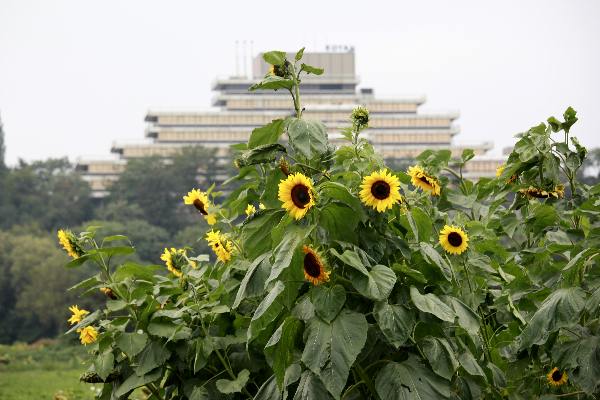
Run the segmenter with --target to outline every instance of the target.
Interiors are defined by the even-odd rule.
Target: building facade
[[[377,99],[370,88],[358,88],[359,81],[355,69],[355,53],[351,50],[343,52],[304,53],[303,62],[326,69],[322,76],[310,75],[303,77],[301,88],[301,99],[304,110],[303,117],[323,121],[327,127],[331,142],[335,145],[341,143],[339,130],[349,125],[349,116],[353,108],[359,105],[366,106],[370,112],[369,127],[363,134],[383,156],[387,161],[395,163],[412,159],[425,150],[449,149],[456,158],[466,148],[474,149],[476,156],[468,165],[465,176],[472,178],[494,175],[496,167],[502,162],[486,157],[493,144],[489,142],[466,146],[454,143],[454,138],[460,131],[454,122],[458,117],[458,113],[421,113],[418,109],[426,100],[421,97],[402,98],[390,100]],[[186,146],[201,146],[214,149],[219,160],[224,163],[229,161],[229,145],[247,141],[253,129],[268,123],[277,118],[284,118],[294,113],[289,93],[282,91],[263,91],[249,92],[248,88],[266,75],[268,67],[260,54],[253,61],[252,76],[237,76],[214,80],[212,89],[216,94],[211,102],[215,110],[178,112],[168,111],[149,111],[146,116],[145,140],[139,141],[114,143],[111,150],[115,158],[102,160],[80,160],[77,167],[91,186],[95,197],[102,197],[108,193],[111,182],[117,179],[129,159],[148,156],[158,156],[167,159]]]

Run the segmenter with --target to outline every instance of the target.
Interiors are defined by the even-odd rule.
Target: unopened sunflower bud
[[[354,126],[359,130],[364,129],[368,127],[369,119],[369,113],[368,109],[362,106],[358,106],[353,109],[351,116],[351,120]]]
[[[287,176],[290,175],[290,171],[289,169],[290,165],[289,164],[285,158],[281,157],[279,161],[279,167],[282,172],[283,173]]]

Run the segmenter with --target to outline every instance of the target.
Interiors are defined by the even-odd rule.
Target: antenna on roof
[[[249,79],[252,79],[253,60],[254,56],[253,51],[253,40],[251,40],[250,43],[250,55],[249,59],[250,65],[248,76]]]
[[[235,58],[236,70],[235,75],[236,77],[239,76],[239,59],[238,55],[239,47],[239,42],[237,39],[235,42]]]
[[[243,64],[242,62],[243,68],[242,74],[245,78],[247,75],[247,44],[246,40],[243,40],[243,59],[242,57],[243,62]]]

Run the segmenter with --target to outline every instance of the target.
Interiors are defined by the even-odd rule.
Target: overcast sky
[[[306,45],[307,51],[324,50],[326,44],[354,45],[361,85],[374,88],[379,97],[427,96],[423,111],[460,111],[461,134],[454,138],[456,142],[494,141],[497,150],[514,143],[513,135],[545,120],[549,115],[559,115],[570,104],[579,112],[580,121],[572,131],[588,147],[600,147],[600,0],[535,1],[513,0],[495,1],[321,1],[251,1],[49,0],[0,0],[0,115],[4,124],[9,164],[22,157],[27,160],[66,156],[108,155],[112,140],[143,139],[145,112],[149,109],[202,109],[210,106],[212,79],[235,73],[235,40],[253,40],[255,52],[271,49],[295,50]]]

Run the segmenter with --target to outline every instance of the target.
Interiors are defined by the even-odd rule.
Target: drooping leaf
[[[411,286],[410,291],[410,295],[413,302],[420,311],[432,314],[444,321],[453,322],[456,316],[455,312],[448,306],[439,299],[439,297],[432,293],[422,295],[415,286]]]
[[[285,214],[285,210],[279,209],[270,209],[264,211],[258,215],[244,223],[242,227],[241,239],[248,258],[252,260],[256,259],[259,255],[271,250],[271,232],[280,221]]]
[[[316,317],[309,321],[306,328],[306,343],[302,357],[302,361],[311,371],[319,376],[327,389],[335,398],[339,398],[340,394],[346,383],[350,368],[366,342],[368,325],[364,315],[348,310],[343,310],[332,322],[328,323]]]
[[[300,381],[293,400],[331,400],[333,398],[319,377],[314,374],[311,371],[307,370],[302,373]]]
[[[284,131],[286,122],[282,119],[275,119],[270,123],[264,126],[256,128],[253,130],[248,141],[248,148],[252,149],[258,146],[276,143],[283,132]]]
[[[568,326],[579,320],[579,316],[585,304],[585,293],[580,287],[573,287],[559,289],[552,293],[547,297],[533,316],[525,328],[520,336],[520,348],[522,349],[530,347],[535,344],[540,345],[546,342],[549,334],[560,328]]]
[[[263,79],[259,82],[249,87],[249,91],[264,90],[292,89],[294,83],[293,79],[288,79],[281,77],[273,75],[269,75]]]
[[[428,262],[438,267],[440,271],[446,279],[446,280],[451,281],[452,277],[452,273],[451,268],[448,264],[439,253],[435,250],[431,244],[422,242],[420,243],[421,253]]]
[[[94,366],[95,370],[102,380],[107,378],[109,374],[113,371],[115,358],[112,349],[108,350],[98,355],[94,361]]]
[[[250,266],[241,282],[237,292],[235,300],[232,306],[233,309],[237,308],[244,299],[252,298],[258,296],[264,292],[264,286],[270,272],[270,264],[268,258],[271,252],[268,252],[261,255],[254,260]]]
[[[222,379],[216,380],[216,386],[219,391],[224,394],[238,393],[242,391],[248,381],[250,374],[250,370],[244,369],[240,371],[235,380]]]
[[[137,388],[158,380],[162,375],[162,368],[157,368],[150,372],[140,375],[133,373],[118,387],[114,393],[115,398],[119,398],[127,394],[131,391]]]
[[[286,52],[282,51],[269,51],[262,54],[264,60],[268,63],[274,65],[279,65],[277,66],[283,65],[286,59]]]
[[[287,130],[290,144],[295,151],[310,160],[326,152],[328,148],[328,138],[325,126],[321,122],[296,118],[291,120]]]
[[[275,374],[279,388],[283,389],[284,378],[287,368],[295,362],[294,355],[296,348],[296,342],[298,335],[301,331],[303,325],[301,321],[290,315],[283,322],[271,337],[265,347],[265,353],[269,354],[273,361],[273,370]]]
[[[411,354],[407,360],[401,363],[391,362],[381,369],[377,375],[375,382],[375,386],[378,394],[381,399],[392,400],[414,400],[437,399],[445,399],[450,398],[451,394],[449,382],[436,375],[426,367],[423,364],[417,357]]]
[[[589,394],[597,393],[600,388],[600,337],[596,336],[590,336],[565,343],[558,344],[554,347],[553,356],[557,364],[563,368],[567,368],[572,370],[568,378],[584,390]]]
[[[282,281],[277,281],[268,294],[264,298],[258,306],[253,316],[247,333],[248,343],[255,339],[260,333],[263,330],[277,317],[283,308],[283,304],[278,299],[285,288],[285,286]]]
[[[315,312],[326,322],[331,322],[338,314],[342,308],[346,300],[346,291],[342,285],[337,284],[333,286],[322,286],[322,285],[314,287],[311,292],[311,300],[315,308]]]
[[[137,366],[134,370],[139,377],[151,371],[160,366],[170,357],[171,353],[162,343],[155,341],[151,341],[146,346],[136,357]]]
[[[133,332],[132,333],[124,332],[119,335],[116,340],[117,345],[130,359],[139,354],[147,343],[148,337],[145,333],[141,333]]]
[[[378,325],[390,344],[397,348],[403,345],[410,336],[415,323],[415,315],[402,305],[390,304],[386,302],[380,302],[375,305],[373,313]]]
[[[270,275],[266,283],[267,284],[277,279],[283,271],[289,267],[295,251],[299,248],[300,244],[313,228],[311,227],[308,228],[300,225],[292,225],[287,228],[282,240],[273,251],[274,257]]]
[[[422,349],[434,372],[438,375],[448,380],[450,380],[459,366],[459,362],[456,357],[452,348],[445,338],[428,337],[423,340]]]
[[[305,71],[310,74],[321,75],[323,74],[324,70],[325,69],[315,67],[302,63],[301,66],[301,70]]]

